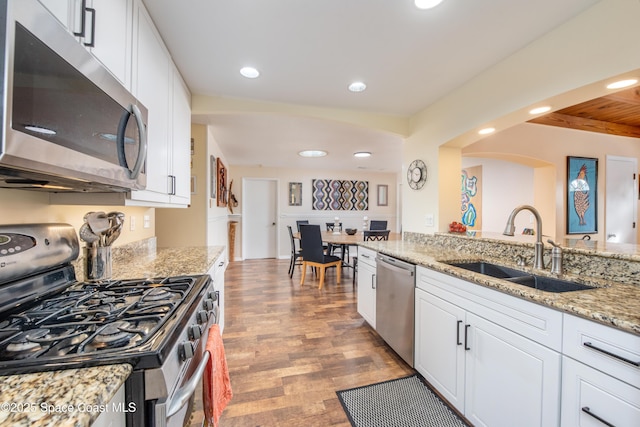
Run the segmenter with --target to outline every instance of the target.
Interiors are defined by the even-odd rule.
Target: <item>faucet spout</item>
[[[503,234],[509,236],[514,236],[515,230],[515,218],[520,211],[527,210],[533,214],[536,220],[536,238],[534,260],[534,268],[539,269],[544,269],[543,254],[544,246],[542,242],[542,220],[540,214],[533,206],[527,205],[520,205],[513,210],[509,216]]]

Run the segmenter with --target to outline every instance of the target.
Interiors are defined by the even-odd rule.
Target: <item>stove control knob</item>
[[[190,325],[188,329],[188,335],[189,339],[193,341],[199,339],[202,335],[202,328],[198,325]]]
[[[207,322],[209,317],[208,314],[208,312],[204,310],[199,310],[196,315],[196,319],[199,324],[202,324]]]
[[[209,311],[213,310],[214,306],[214,304],[213,300],[209,299],[207,299],[203,301],[203,306],[205,310]]]
[[[218,291],[212,291],[208,293],[208,297],[213,301],[216,301],[218,298]]]
[[[179,348],[180,358],[184,361],[193,357],[194,355],[194,347],[192,343],[190,342],[184,342],[180,344]]]

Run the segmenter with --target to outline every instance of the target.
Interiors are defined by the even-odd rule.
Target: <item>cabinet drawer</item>
[[[592,368],[565,356],[563,360],[563,369],[562,382],[563,386],[562,401],[561,426],[565,427],[592,426],[597,427],[607,425],[612,425],[618,427],[637,427],[640,423],[640,390]]]
[[[416,286],[443,299],[463,307],[467,310],[556,351],[560,352],[562,344],[562,313],[558,311],[486,287],[422,267],[418,267]]]
[[[376,266],[376,260],[377,252],[373,250],[363,247],[358,246],[358,263],[364,263],[369,265],[375,268]]]
[[[563,349],[564,354],[617,378],[636,386],[640,386],[640,337],[614,328],[568,314],[564,314]]]

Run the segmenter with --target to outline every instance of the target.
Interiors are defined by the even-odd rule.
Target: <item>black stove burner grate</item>
[[[55,358],[60,356],[94,354],[135,350],[157,335],[192,290],[197,277],[184,276],[175,278],[112,281],[103,283],[77,283],[59,294],[40,302],[18,313],[14,313],[0,320],[0,361]]]

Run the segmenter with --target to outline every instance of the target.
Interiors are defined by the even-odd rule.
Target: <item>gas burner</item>
[[[49,329],[40,328],[42,329],[35,329],[21,333],[12,339],[10,343],[4,349],[9,353],[14,353],[19,358],[28,356],[42,349],[39,339],[44,337],[51,333]]]
[[[132,327],[128,321],[115,321],[100,329],[95,337],[95,341],[106,346],[112,346],[119,347],[129,342],[134,335],[135,334],[128,329]]]
[[[63,356],[67,354],[77,352],[78,346],[90,336],[86,333],[80,333],[72,337],[64,339],[60,341],[51,347],[46,353],[47,356]]]
[[[165,288],[152,288],[144,293],[141,298],[139,302],[153,302],[166,300],[170,300],[174,298],[176,294],[173,292],[171,292]]]

